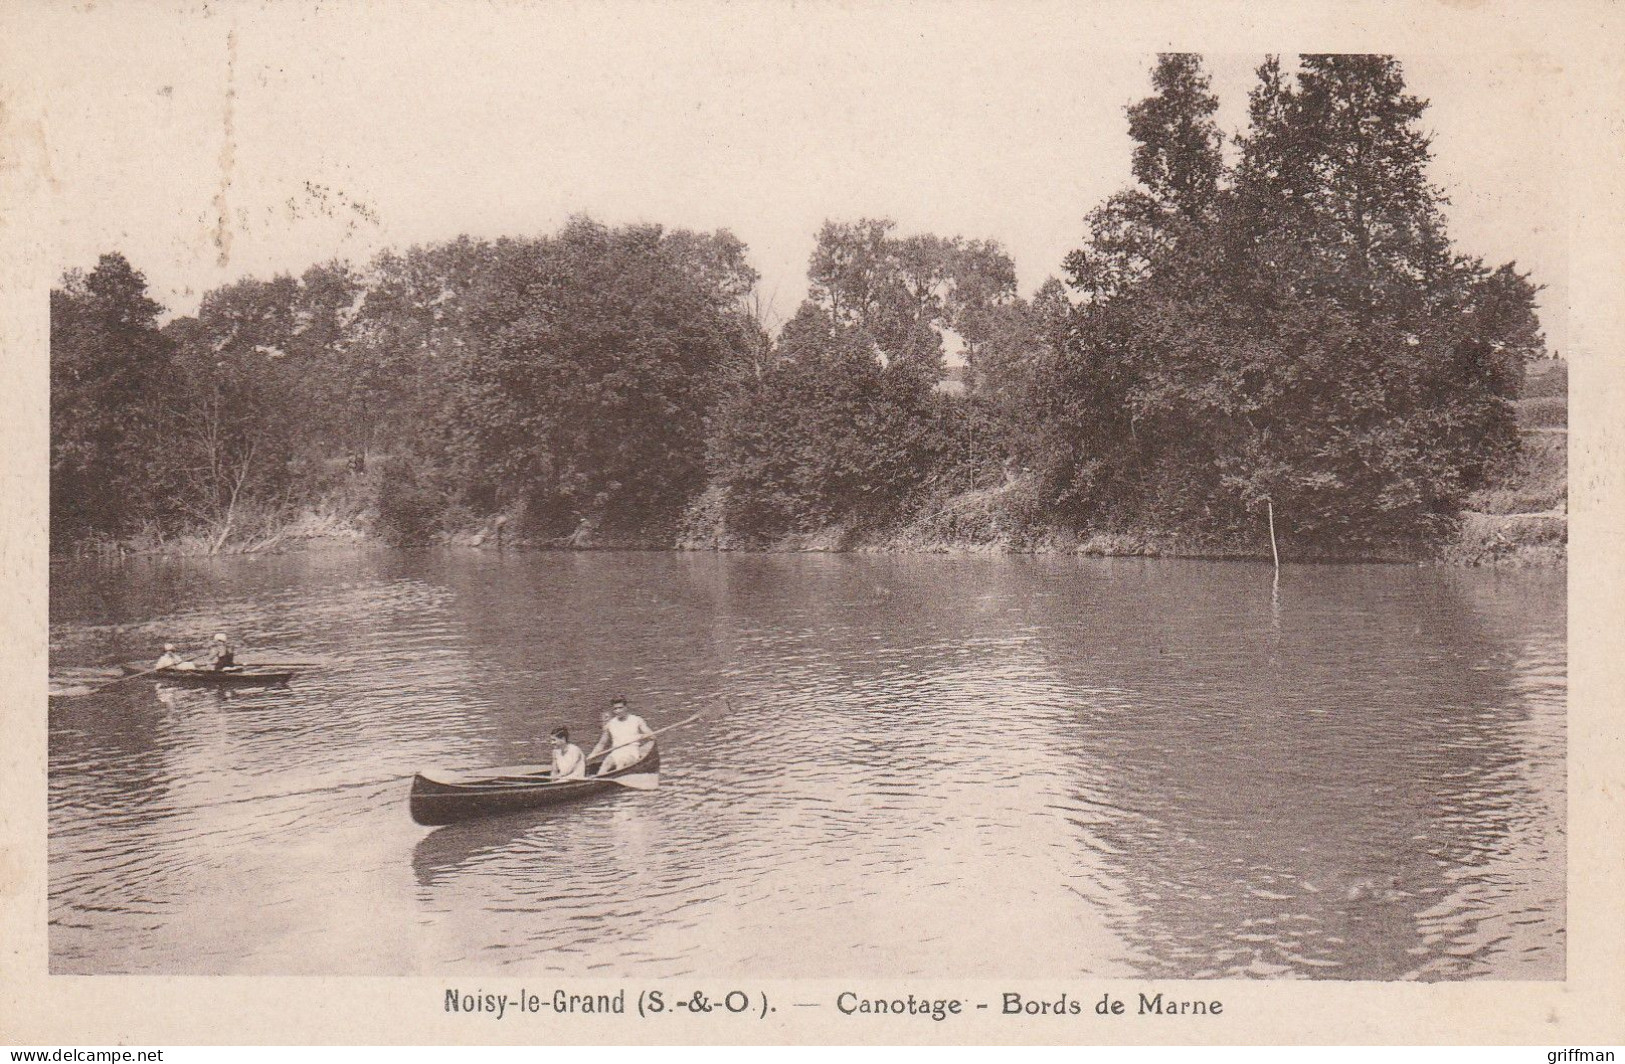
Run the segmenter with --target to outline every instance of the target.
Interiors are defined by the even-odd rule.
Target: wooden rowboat
[[[121,668],[127,676],[145,674],[154,681],[189,686],[264,686],[285,684],[296,674],[292,671],[265,667],[237,666],[219,670],[209,668],[152,670],[124,664]]]
[[[416,823],[430,827],[472,818],[578,800],[609,791],[627,790],[626,786],[611,781],[618,777],[649,776],[659,772],[659,750],[651,741],[651,751],[638,762],[600,777],[593,776],[599,762],[589,762],[587,779],[556,781],[549,780],[550,765],[529,765],[484,769],[469,773],[419,773],[414,776],[409,799],[410,816]]]

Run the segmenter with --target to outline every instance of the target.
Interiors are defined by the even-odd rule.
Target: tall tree
[[[1224,172],[1221,134],[1214,118],[1219,104],[1198,54],[1162,53],[1152,73],[1153,94],[1127,108],[1130,135],[1136,141],[1131,166],[1138,185],[1116,193],[1088,215],[1089,239],[1084,247],[1068,255],[1065,265],[1071,282],[1087,302],[1106,300],[1145,280],[1153,267],[1183,236],[1193,236],[1218,203]]]
[[[1152,201],[1162,208],[1195,220],[1211,206],[1218,190],[1222,167],[1222,135],[1214,119],[1219,106],[1199,56],[1191,53],[1161,53],[1152,74],[1154,94],[1128,108],[1129,132],[1136,143],[1132,159],[1133,173]]]
[[[482,296],[498,254],[493,245],[461,236],[445,243],[380,252],[364,274],[365,293],[348,330],[349,336],[340,366],[350,418],[350,454],[363,465],[375,450],[417,456],[442,451],[452,399],[452,381],[462,361],[471,355]]]
[[[1406,93],[1398,64],[1386,56],[1303,56],[1294,78],[1273,58],[1261,65],[1233,182],[1179,179],[1211,168],[1170,164],[1171,146],[1188,145],[1199,159],[1218,149],[1216,136],[1180,137],[1192,125],[1168,117],[1211,115],[1195,62],[1159,60],[1156,96],[1130,109],[1140,187],[1119,194],[1091,219],[1091,242],[1067,262],[1080,299],[1068,332],[1042,366],[1036,407],[1047,424],[1032,438],[1049,497],[1086,523],[1203,530],[1257,541],[1272,510],[1296,548],[1361,551],[1443,535],[1469,491],[1516,443],[1507,400],[1519,372],[1510,367],[1538,344],[1531,288],[1513,272],[1491,271],[1452,253],[1442,222],[1442,194],[1427,180],[1428,144],[1419,124],[1425,103]],[[1194,187],[1202,207],[1172,209]]]
[[[897,238],[892,220],[863,219],[853,223],[826,222],[821,229],[809,265],[809,299],[828,314],[834,325],[858,330],[867,337],[886,366],[915,378],[917,387],[928,388],[942,375],[946,332],[952,330],[966,343],[968,358],[973,361],[998,309],[1017,298],[1014,262],[997,242],[920,234]]]
[[[682,508],[703,483],[705,418],[719,373],[742,334],[731,314],[739,297],[737,268],[715,269],[717,257],[728,257],[727,243],[645,225],[616,229],[578,218],[553,238],[500,244],[476,312],[476,339],[451,384],[456,400],[453,439],[463,457],[465,479],[494,484],[498,504],[521,506],[533,528],[559,535],[589,528],[647,533],[673,527]]]
[[[720,402],[712,418],[708,457],[713,482],[722,488],[728,528],[743,535],[770,538],[793,532],[809,532],[846,521],[871,526],[887,523],[906,511],[929,477],[934,421],[931,392],[918,389],[912,379],[880,365],[868,335],[856,326],[837,323],[828,310],[809,299],[783,329],[772,361],[760,376],[749,379]]]
[[[50,294],[51,476],[51,528],[53,549],[66,549],[79,539],[92,534],[123,535],[154,514],[155,496],[148,483],[150,459],[162,435],[154,416],[155,398],[171,352],[156,324],[162,307],[148,296],[145,278],[119,253],[103,255],[89,274],[71,270]]]
[[[290,334],[281,343],[304,413],[304,447],[323,456],[354,455],[363,451],[353,399],[355,322],[365,289],[362,276],[347,263],[336,261],[312,266],[300,276],[294,301]]]
[[[194,527],[206,532],[215,552],[291,503],[310,487],[310,466],[296,464],[307,444],[311,411],[303,399],[310,367],[300,363],[296,355],[299,285],[295,278],[283,274],[268,281],[246,279],[205,294],[196,317],[176,319],[165,328],[177,354],[163,394],[168,435],[161,456],[171,494]]]
[[[1442,213],[1444,193],[1427,178],[1431,142],[1419,124],[1428,102],[1406,92],[1400,64],[1390,55],[1304,55],[1294,82],[1288,82],[1273,58],[1260,68],[1260,81],[1250,98],[1251,130],[1243,142],[1236,186],[1250,226],[1260,231],[1274,231],[1331,258],[1325,273],[1357,286],[1347,295],[1361,299],[1369,312],[1380,302],[1401,301],[1454,267]]]

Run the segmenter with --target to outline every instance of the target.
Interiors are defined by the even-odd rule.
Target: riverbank
[[[997,487],[973,490],[936,502],[899,527],[875,529],[839,524],[766,542],[733,535],[726,527],[714,491],[694,501],[674,535],[610,534],[585,526],[562,538],[526,535],[505,518],[484,518],[438,533],[436,543],[478,549],[731,551],[781,553],[810,552],[1024,554],[1269,560],[1267,544],[1168,530],[1081,532],[1045,521],[1031,480],[1018,476]],[[1280,545],[1285,560],[1335,562],[1370,561],[1476,566],[1553,567],[1567,563],[1567,366],[1559,360],[1531,366],[1523,395],[1516,403],[1523,449],[1512,470],[1469,496],[1456,537],[1434,550],[1377,552],[1355,555],[1304,554],[1288,541]],[[378,525],[377,488],[369,474],[361,472],[308,510],[246,519],[225,534],[201,532],[166,537],[155,532],[82,546],[76,553],[98,556],[280,553],[328,546],[387,541]]]
[[[882,531],[836,526],[766,542],[719,535],[704,537],[685,535],[673,541],[651,536],[606,535],[583,531],[562,540],[502,531],[489,522],[437,536],[434,545],[480,550],[661,551],[741,553],[1006,554],[1270,561],[1270,554],[1251,544],[1210,536],[1154,530],[1092,533],[1017,524],[1005,508],[1008,496],[1022,494],[1020,483],[1003,489],[985,490],[954,497],[945,505],[894,530]],[[1464,513],[1459,536],[1434,552],[1383,551],[1354,554],[1303,553],[1283,544],[1284,562],[1441,564],[1463,566],[1556,567],[1566,564],[1567,516],[1561,509],[1542,513]],[[95,557],[277,554],[385,543],[365,518],[342,522],[304,513],[270,535],[218,544],[203,534],[97,543],[76,553]]]
[[[1003,486],[960,494],[897,528],[881,530],[839,525],[765,541],[732,536],[724,529],[687,527],[674,539],[648,535],[615,535],[584,528],[567,537],[537,537],[509,530],[505,523],[484,521],[434,537],[439,545],[476,549],[607,551],[612,550],[779,553],[1022,554],[1246,560],[1271,560],[1255,543],[1174,531],[1082,532],[1032,521],[1026,512],[1030,485],[1019,479]],[[1566,497],[1540,512],[1510,510],[1532,493],[1505,486],[1475,494],[1477,509],[1463,513],[1458,536],[1434,552],[1381,551],[1356,554],[1305,554],[1289,542],[1281,545],[1284,560],[1304,562],[1375,562],[1477,566],[1551,567],[1566,564],[1567,534]],[[225,541],[204,532],[165,537],[150,534],[88,545],[74,553],[96,557],[272,554],[385,542],[369,513],[302,512],[271,529]],[[1552,460],[1549,454],[1530,463]]]
[[[900,527],[888,531],[836,526],[765,542],[729,536],[724,529],[691,530],[676,543],[679,550],[798,553],[1021,554],[1271,561],[1270,546],[1255,539],[1153,529],[1094,532],[1057,527],[1032,518],[1032,483],[1019,478],[999,487],[969,492],[948,499]],[[1474,566],[1551,567],[1566,564],[1567,512],[1556,509],[1545,514],[1464,512],[1457,537],[1435,550],[1394,548],[1352,553],[1305,551],[1289,540],[1278,544],[1283,561],[1321,563],[1361,562]]]

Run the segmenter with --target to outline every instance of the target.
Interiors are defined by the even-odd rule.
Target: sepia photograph
[[[44,344],[36,367],[38,521],[20,506],[8,534],[31,539],[49,595],[30,604],[44,679],[7,710],[13,743],[39,742],[35,821],[8,820],[6,844],[38,856],[40,885],[10,916],[37,937],[41,995],[116,993],[103,977],[389,977],[414,1024],[490,1022],[500,1039],[689,1041],[688,1014],[760,1016],[719,1039],[959,1038],[952,1024],[1007,1022],[1006,1040],[1085,1041],[1115,1012],[1197,1042],[1259,991],[1290,1012],[1294,985],[1398,995],[1425,983],[1562,989],[1594,964],[1572,877],[1597,771],[1570,698],[1570,494],[1603,490],[1571,475],[1570,377],[1619,360],[1575,315],[1587,252],[1574,246],[1583,144],[1566,57],[1485,34],[1482,48],[1423,32],[1357,34],[1132,32],[1101,7],[946,4],[241,4],[20,5],[10,16],[33,40],[0,127],[12,183],[51,208],[25,251]],[[1619,1012],[1523,1030],[1537,1044],[1582,1021],[1619,1035]],[[355,1019],[372,1042],[390,1019]]]

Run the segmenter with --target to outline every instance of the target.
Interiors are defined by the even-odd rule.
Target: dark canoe
[[[656,746],[642,760],[601,777],[555,782],[548,780],[550,765],[533,765],[486,769],[468,773],[416,773],[410,793],[409,808],[412,819],[420,825],[435,826],[472,818],[574,801],[611,791],[622,791],[630,788],[608,781],[619,776],[658,773],[660,752]],[[589,773],[596,770],[598,762],[589,762]]]
[[[250,666],[239,666],[218,670],[202,667],[193,670],[171,669],[150,670],[125,664],[122,669],[127,676],[145,672],[150,679],[159,682],[190,686],[263,686],[285,684],[296,674],[292,671]]]

